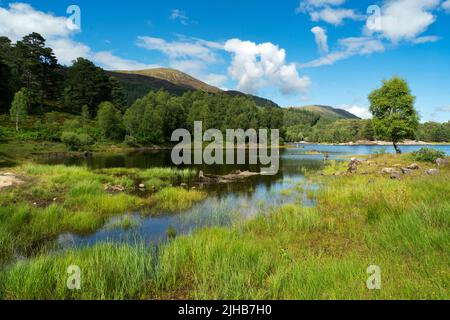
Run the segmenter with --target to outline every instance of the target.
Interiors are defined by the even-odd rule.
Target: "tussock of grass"
[[[193,204],[206,198],[206,193],[200,191],[194,190],[188,190],[181,188],[169,187],[171,188],[166,188],[151,197],[151,202],[154,203],[156,209],[166,210],[173,211],[180,211],[192,207]]]
[[[123,246],[108,244],[103,244],[88,249],[76,250],[70,250],[59,254],[42,256],[30,261],[20,262],[6,272],[0,273],[0,293],[3,299],[119,299],[146,298],[151,288],[148,281],[153,278],[152,271],[152,250],[141,245],[133,246]],[[81,290],[68,290],[67,285],[67,280],[70,275],[67,271],[68,267],[73,265],[79,266],[81,273]]]

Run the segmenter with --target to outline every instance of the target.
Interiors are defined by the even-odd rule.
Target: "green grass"
[[[136,185],[144,179],[159,179],[163,181],[171,181],[175,179],[186,179],[194,175],[195,171],[188,170],[160,169],[139,170],[135,169],[115,169],[92,171],[85,167],[71,167],[60,165],[40,165],[28,163],[10,170],[24,178],[25,184],[2,190],[0,196],[0,265],[6,263],[16,251],[21,254],[28,255],[38,253],[42,245],[52,240],[59,235],[67,232],[82,233],[90,233],[100,228],[113,216],[129,213],[134,210],[146,210],[154,206],[159,209],[172,209],[175,203],[176,209],[181,210],[190,207],[194,202],[204,199],[203,193],[169,188],[164,189],[150,197],[144,193],[141,197],[136,194]],[[125,192],[108,192],[111,186],[120,186]],[[125,219],[120,224],[124,227],[132,227],[134,223]]]
[[[141,246],[100,245],[89,249],[70,251],[55,255],[46,255],[16,264],[0,273],[1,298],[92,299],[123,298],[146,299],[341,299],[450,299],[450,254],[448,250],[450,246],[450,166],[440,167],[441,175],[431,176],[417,173],[395,181],[379,173],[379,168],[409,161],[403,157],[380,156],[364,169],[373,173],[319,177],[322,188],[313,194],[318,204],[314,208],[286,205],[249,221],[226,228],[207,228],[188,236],[180,236],[154,253],[149,253]],[[78,264],[86,272],[81,292],[67,291],[65,284],[67,265]],[[367,267],[377,264],[381,269],[382,289],[373,291],[366,288]],[[172,188],[158,200],[169,203],[180,193],[193,192],[181,189]],[[27,208],[21,208],[13,220],[18,228],[27,216]]]
[[[188,208],[192,207],[193,204],[206,198],[206,193],[200,191],[194,190],[188,190],[181,188],[170,187],[164,189],[158,193],[151,197],[151,202],[153,202],[156,209],[166,210],[173,211],[181,211]]]

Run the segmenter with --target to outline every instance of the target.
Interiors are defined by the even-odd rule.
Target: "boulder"
[[[391,179],[396,180],[400,180],[401,178],[401,176],[399,172],[392,172],[390,176]]]
[[[442,166],[448,164],[448,160],[447,159],[439,158],[437,160],[436,158],[436,163],[438,166]]]
[[[431,175],[435,175],[439,173],[439,170],[437,169],[430,169],[426,171],[426,174]]]
[[[355,173],[357,171],[358,167],[361,163],[362,162],[355,158],[351,158],[348,168],[348,172],[351,173]]]
[[[418,170],[420,169],[419,165],[418,165],[415,163],[412,164],[407,167],[407,169],[414,170]]]
[[[386,174],[391,174],[395,172],[397,172],[397,170],[393,168],[383,168],[381,172],[381,173]]]
[[[407,168],[401,168],[402,173],[406,175],[408,175],[412,173],[412,170]]]

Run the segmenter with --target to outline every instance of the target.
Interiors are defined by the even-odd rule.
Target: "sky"
[[[417,97],[416,106],[423,121],[450,121],[450,0],[285,0],[281,1],[229,0],[225,1],[201,0],[132,0],[126,1],[86,0],[10,1],[0,0],[0,36],[6,36],[15,41],[34,31],[41,33],[47,40],[47,45],[52,47],[61,64],[68,65],[78,57],[85,57],[107,70],[134,70],[158,67],[176,68],[222,89],[238,90],[268,98],[285,107],[317,104],[343,108],[363,118],[370,117],[367,95],[382,84],[382,80],[397,75],[408,81],[413,94]]]

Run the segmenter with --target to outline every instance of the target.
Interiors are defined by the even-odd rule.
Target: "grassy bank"
[[[16,264],[1,273],[0,290],[2,297],[7,299],[30,298],[64,299],[81,298],[95,299],[116,298],[156,299],[163,298],[238,299],[450,299],[450,284],[448,276],[450,269],[450,203],[449,166],[441,167],[438,175],[425,175],[422,171],[434,165],[421,164],[421,170],[395,181],[380,173],[381,167],[410,163],[410,159],[406,156],[378,156],[362,164],[355,175],[338,174],[344,167],[337,165],[327,169],[324,176],[315,178],[322,184],[322,189],[315,193],[317,208],[305,208],[295,205],[284,206],[250,221],[228,228],[207,228],[189,236],[179,237],[155,253],[151,249],[140,246],[101,245],[88,249],[43,256]],[[67,266],[78,263],[82,271],[82,290],[75,292],[66,289]],[[374,264],[381,268],[382,289],[371,291],[366,288],[367,268]]]
[[[186,180],[195,175],[195,171],[190,170],[158,169],[138,170],[132,169],[116,169],[93,171],[83,167],[54,166],[30,164],[25,164],[11,170],[25,183],[10,188],[2,189],[0,196],[0,262],[5,262],[16,253],[29,255],[38,252],[45,243],[51,244],[55,237],[65,232],[84,233],[93,232],[99,228],[114,215],[120,215],[132,211],[140,211],[144,214],[151,209],[152,214],[158,213],[153,209],[162,208],[170,209],[172,199],[164,196],[169,192],[176,193],[182,203],[187,207],[204,198],[204,193],[197,191],[180,188],[168,187],[173,183],[179,183]],[[157,207],[153,200],[158,197]],[[144,188],[139,188],[140,184],[144,184]]]

